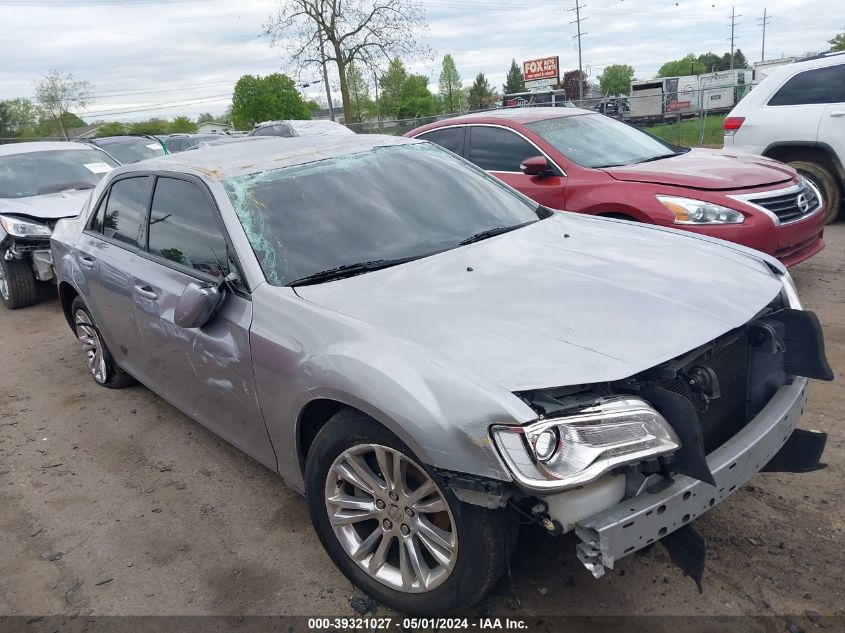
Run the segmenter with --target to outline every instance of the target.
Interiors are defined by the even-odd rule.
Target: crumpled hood
[[[623,222],[563,213],[516,231],[403,265],[332,282],[295,288],[301,297],[374,326],[425,348],[427,352],[449,359],[512,391],[623,379],[689,351],[750,320],[781,292],[782,284],[760,260],[730,248],[684,235]]]
[[[86,201],[91,193],[91,189],[86,190],[73,190],[23,198],[0,198],[0,214],[21,215],[36,219],[50,220],[77,216],[82,210]]]
[[[740,153],[731,153],[720,150],[694,149],[678,156],[645,163],[603,169],[616,180],[649,183],[709,190],[747,189],[791,180],[796,177],[796,172],[787,165],[758,156]]]

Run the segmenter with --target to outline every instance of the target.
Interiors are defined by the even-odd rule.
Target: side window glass
[[[103,233],[103,220],[108,201],[109,192],[107,190],[102,198],[98,207],[90,221],[89,230],[98,233]]]
[[[790,78],[775,94],[768,102],[769,106],[836,103],[845,99],[843,85],[845,85],[845,63],[835,66],[805,71]]]
[[[435,143],[448,150],[463,157],[464,147],[464,142],[466,127],[455,127],[439,129],[419,135],[417,138]]]
[[[504,129],[491,127],[476,126],[470,128],[470,147],[468,156],[469,160],[484,170],[491,171],[520,172],[520,165],[524,159],[541,154],[538,149],[515,133]]]
[[[214,276],[225,276],[228,271],[226,243],[218,222],[216,212],[199,186],[193,183],[172,178],[160,177],[156,183],[151,209],[149,227],[149,253]]]
[[[111,187],[102,221],[102,232],[105,236],[137,248],[143,248],[143,237],[151,177],[140,177],[128,178],[116,181]]]

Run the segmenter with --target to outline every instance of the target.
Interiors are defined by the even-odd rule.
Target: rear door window
[[[468,159],[482,169],[489,171],[510,172],[521,173],[520,165],[524,159],[542,154],[537,148],[514,132],[502,128],[479,126],[471,126],[470,133]]]
[[[464,150],[466,127],[461,126],[457,127],[453,127],[438,129],[418,135],[416,138],[434,143],[460,156],[464,156]]]
[[[152,177],[144,176],[121,179],[112,184],[107,200],[101,207],[102,215],[95,220],[96,229],[93,224],[91,229],[101,232],[104,236],[123,243],[135,248],[142,248],[144,243],[144,231]]]
[[[799,105],[810,104],[824,104],[845,102],[845,63],[840,65],[810,70],[798,74],[789,79],[775,94],[768,102],[769,106]]]
[[[201,188],[192,182],[173,178],[159,177],[156,183],[150,214],[148,249],[151,254],[192,269],[218,277],[226,274],[227,250],[225,241],[216,211]]]

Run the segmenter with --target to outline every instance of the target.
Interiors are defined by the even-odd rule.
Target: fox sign
[[[545,79],[553,79],[557,80],[559,77],[559,56],[554,56],[540,59],[525,61],[523,62],[524,78],[526,82]]]

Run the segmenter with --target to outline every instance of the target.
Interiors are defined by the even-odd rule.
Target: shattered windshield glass
[[[537,221],[551,213],[474,167],[430,143],[375,148],[370,151],[228,179],[223,183],[269,284],[282,285],[325,271],[358,263],[421,257],[459,246],[461,242],[485,232]]]

